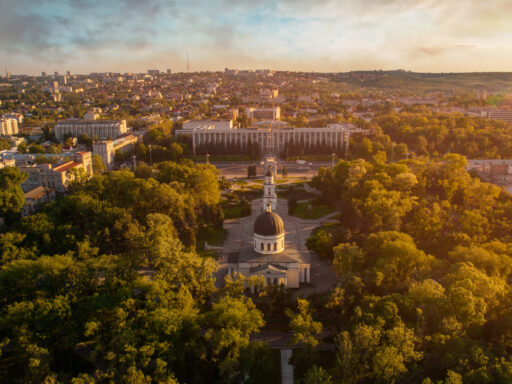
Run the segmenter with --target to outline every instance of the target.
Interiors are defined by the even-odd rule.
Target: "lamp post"
[[[206,153],[206,164],[209,164],[209,155],[210,157],[209,153]]]
[[[334,167],[334,162],[336,154],[334,153],[331,154],[332,159],[332,163],[331,165],[333,169]]]

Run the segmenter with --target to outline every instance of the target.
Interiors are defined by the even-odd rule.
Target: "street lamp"
[[[209,156],[210,156],[208,152],[206,155],[206,164],[209,164]]]
[[[332,168],[334,168],[334,162],[336,154],[334,153],[331,154],[332,158]]]

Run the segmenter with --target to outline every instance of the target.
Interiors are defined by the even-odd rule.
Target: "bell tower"
[[[277,198],[275,190],[274,176],[270,166],[265,174],[265,181],[263,186],[264,190],[263,203],[262,210],[266,210],[270,202],[272,211],[276,211],[277,207]]]

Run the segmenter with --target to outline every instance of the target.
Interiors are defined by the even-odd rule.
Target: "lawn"
[[[335,209],[331,206],[326,204],[320,203],[315,200],[311,200],[313,201],[298,203],[297,206],[291,215],[303,219],[318,219],[335,211]],[[308,210],[308,205],[311,204],[313,209]]]
[[[240,200],[243,196],[247,201],[251,201],[255,199],[260,198],[263,196],[263,192],[262,187],[256,187],[258,188],[253,188],[235,191],[234,193],[239,196]]]
[[[242,206],[238,205],[233,205],[235,206],[229,206],[223,207],[224,218],[227,219],[234,219],[243,217],[248,216],[243,213]]]
[[[227,234],[227,230],[223,229],[215,229],[210,226],[208,227],[204,227],[200,228],[197,234],[197,250],[203,250],[206,242],[212,246],[222,246],[224,242],[225,238]]]
[[[288,199],[294,196],[297,200],[312,199],[319,196],[315,194],[304,190],[305,189],[301,189],[289,188],[291,189],[282,190],[278,190],[276,195],[280,198],[284,198]]]

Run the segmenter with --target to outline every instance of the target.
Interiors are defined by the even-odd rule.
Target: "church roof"
[[[250,268],[250,272],[252,273],[263,272],[263,271],[272,272],[286,273],[288,269],[288,268],[281,266],[273,264],[264,264],[266,265],[262,265],[255,267]]]
[[[264,212],[258,216],[254,224],[254,234],[262,236],[276,236],[284,233],[285,232],[283,220],[279,215],[269,210]]]

